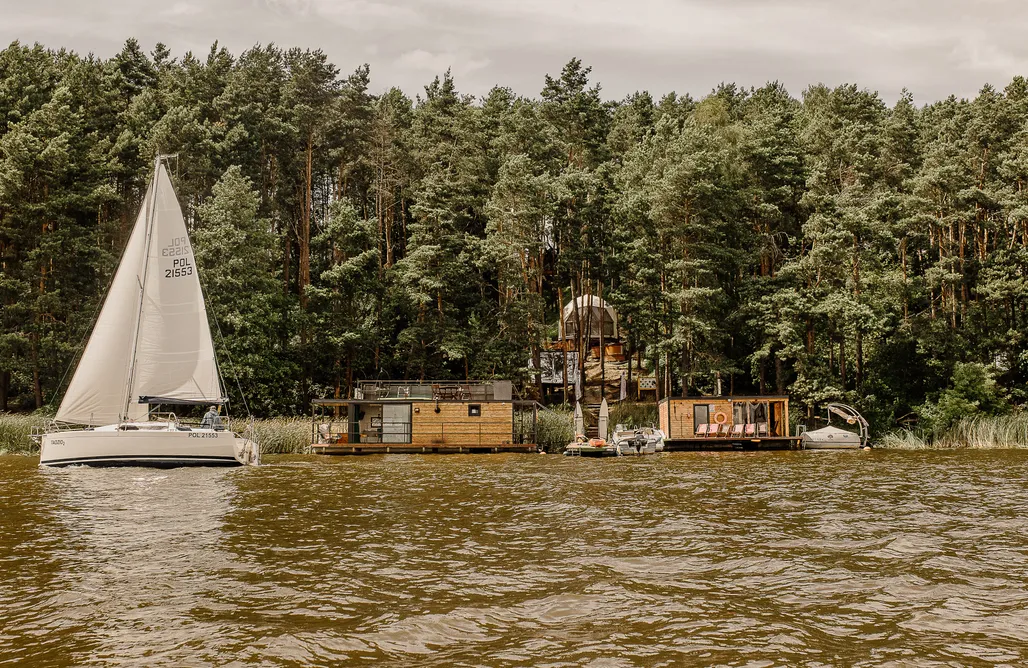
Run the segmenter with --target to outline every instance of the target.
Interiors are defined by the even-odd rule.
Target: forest
[[[575,59],[540,77],[541,90],[530,98],[498,85],[481,98],[461,93],[450,72],[440,73],[413,99],[397,88],[374,95],[368,65],[342,72],[322,51],[261,45],[236,55],[216,44],[205,54],[174,55],[160,43],[149,53],[131,38],[111,59],[14,42],[0,55],[0,411],[31,411],[58,403],[126,241],[157,153],[175,154],[169,165],[192,237],[229,396],[243,394],[256,415],[303,414],[312,397],[342,395],[361,378],[511,378],[523,397],[538,391],[529,363],[555,335],[561,305],[581,295],[599,295],[619,311],[624,343],[657,376],[661,396],[713,392],[790,394],[797,413],[814,413],[830,400],[855,404],[880,429],[911,421],[941,428],[962,415],[1009,413],[1028,400],[1028,80],[1017,77],[1002,89],[985,85],[974,99],[950,98],[919,106],[907,91],[892,105],[860,85],[811,85],[796,98],[776,82],[753,90],[726,83],[702,97],[638,92],[620,100],[605,99],[587,64]]]

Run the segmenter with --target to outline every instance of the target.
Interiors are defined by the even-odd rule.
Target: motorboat
[[[619,424],[616,428],[611,440],[618,447],[620,455],[634,455],[655,454],[664,450],[664,435],[659,429],[649,428],[629,429]]]
[[[801,444],[804,449],[856,449],[869,448],[869,429],[867,421],[853,407],[839,403],[831,403],[827,405],[829,425],[816,430],[802,432],[800,436]],[[846,424],[856,426],[858,431],[850,431],[831,425],[831,418],[832,414],[844,420]]]
[[[227,401],[216,359],[196,263],[180,206],[162,156],[158,156],[144,200],[97,321],[54,419],[33,436],[40,445],[41,466],[93,465],[98,466],[236,466],[259,463],[258,443],[233,431],[220,415],[195,426],[187,424],[172,413],[157,414],[152,411],[169,406],[226,406]]]

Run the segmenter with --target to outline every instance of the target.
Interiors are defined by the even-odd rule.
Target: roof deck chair
[[[745,425],[745,428],[744,432],[746,437],[752,437],[756,435],[756,424],[750,423]]]
[[[733,425],[731,431],[731,437],[742,437],[744,430],[744,424],[739,423]]]
[[[757,424],[757,435],[761,437],[768,437],[768,426],[766,422],[762,422]]]
[[[695,432],[695,436],[699,437],[703,437],[707,436],[709,425],[705,423],[697,426]]]
[[[718,431],[717,436],[722,437],[729,437],[730,427],[727,423],[725,423],[718,425]]]

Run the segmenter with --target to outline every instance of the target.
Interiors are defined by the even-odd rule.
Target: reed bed
[[[311,418],[287,417],[260,419],[253,421],[253,435],[260,446],[262,454],[309,454],[311,450]],[[244,435],[250,436],[249,429],[245,429]],[[243,425],[236,425],[237,430]]]
[[[0,455],[11,454],[34,454],[38,452],[38,446],[29,439],[33,427],[42,425],[46,419],[46,416],[35,414],[0,413]]]
[[[995,416],[977,416],[961,419],[944,432],[936,435],[920,434],[905,430],[891,433],[884,436],[878,444],[880,447],[895,449],[1017,449],[1028,448],[1028,413],[1016,413],[1011,415]]]
[[[552,453],[558,453],[563,451],[564,447],[574,439],[574,417],[573,410],[566,406],[542,408],[538,413],[538,419],[536,427],[536,433],[537,445],[547,452]]]

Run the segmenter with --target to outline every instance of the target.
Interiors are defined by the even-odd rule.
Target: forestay
[[[180,207],[164,163],[159,163],[100,315],[56,416],[59,421],[80,424],[99,425],[144,417],[148,406],[137,402],[142,395],[186,402],[222,401],[223,395],[196,265]]]

